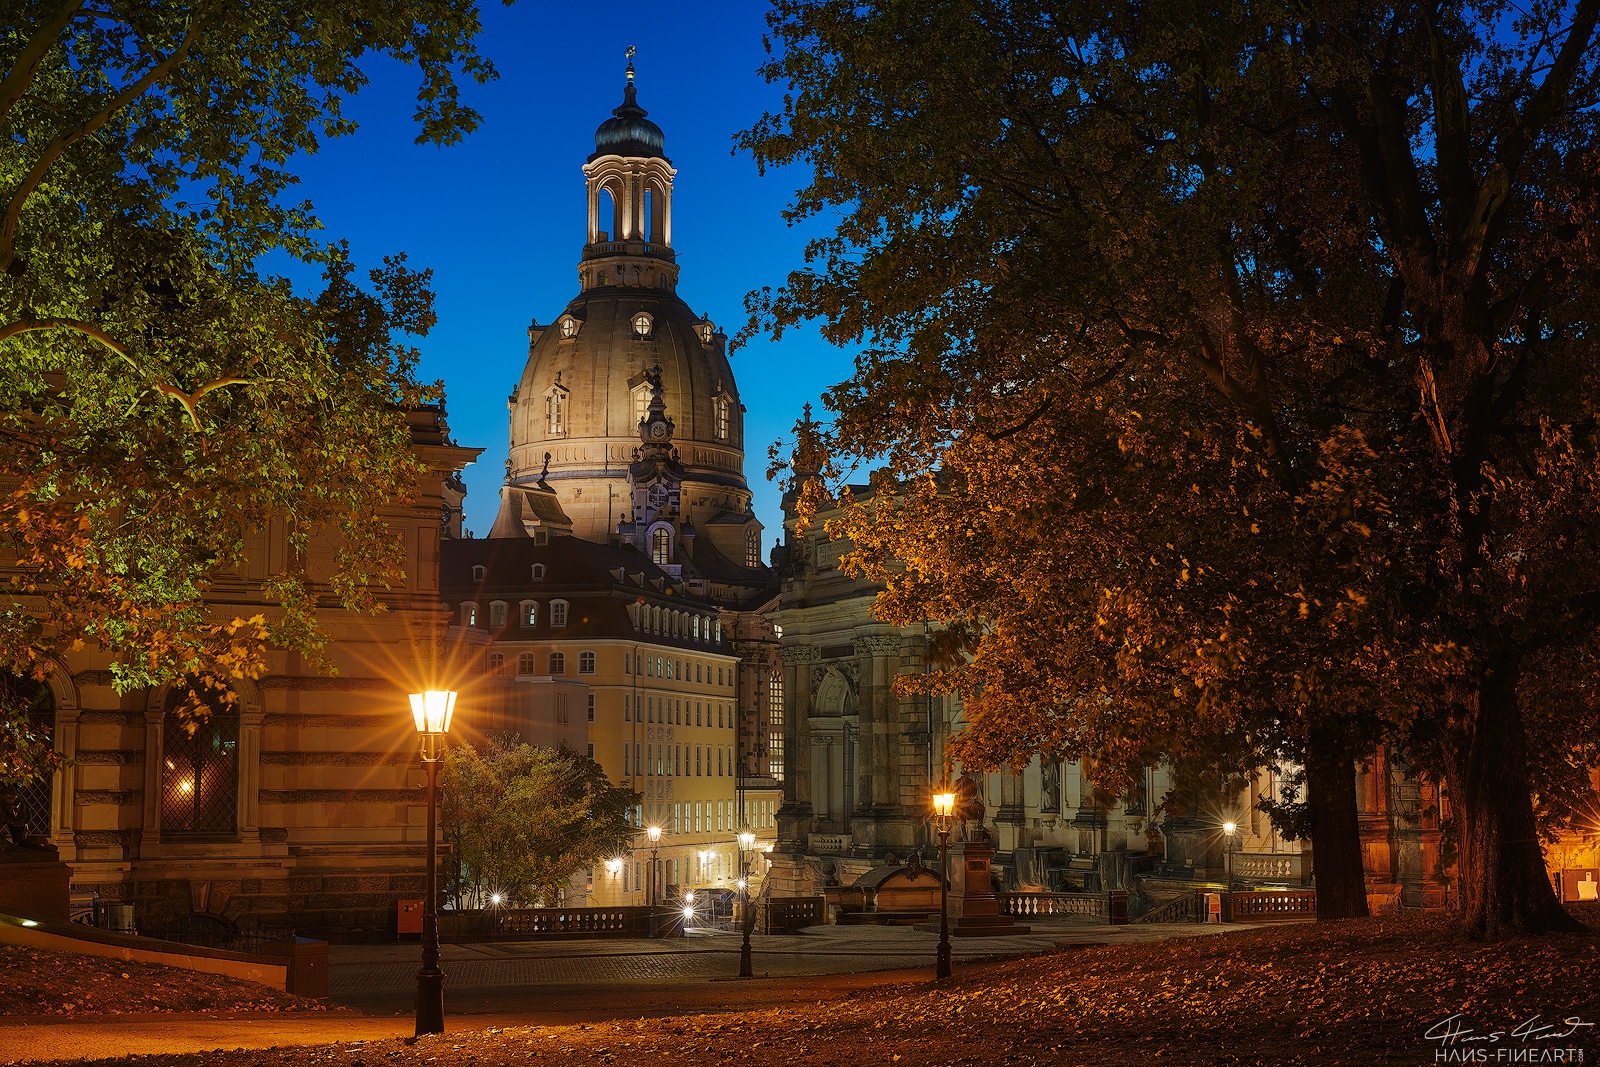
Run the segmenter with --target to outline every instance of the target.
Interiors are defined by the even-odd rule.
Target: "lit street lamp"
[[[449,731],[457,692],[445,690],[410,694],[409,698],[420,743],[421,760],[427,773],[427,823],[426,896],[423,915],[422,966],[417,975],[416,1035],[435,1034],[444,1032],[443,973],[439,967],[439,949],[437,919],[437,766],[443,754],[443,737]]]
[[[1232,920],[1233,905],[1232,896],[1234,889],[1234,865],[1232,859],[1234,851],[1234,836],[1238,828],[1233,821],[1223,823],[1222,828],[1225,838],[1225,862],[1228,909],[1228,919]]]
[[[936,979],[951,977],[951,948],[949,937],[947,900],[948,884],[948,837],[952,827],[956,796],[946,783],[941,783],[940,791],[934,794],[932,800],[934,812],[935,827],[940,839],[940,938],[936,959]]]
[[[743,929],[739,976],[743,978],[753,977],[751,938],[752,918],[750,911],[746,862],[747,853],[754,846],[755,834],[747,827],[737,835],[739,851],[739,874],[738,883],[741,906],[740,912]]]

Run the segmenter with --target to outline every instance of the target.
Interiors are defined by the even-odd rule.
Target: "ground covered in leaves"
[[[1600,1026],[1575,1027],[1560,1020],[1600,1023],[1600,910],[1584,909],[1588,933],[1486,944],[1460,941],[1445,916],[1414,916],[1280,927],[1153,944],[1066,949],[1039,957],[960,968],[953,981],[878,987],[834,1001],[798,1003],[779,1009],[559,1027],[486,1029],[417,1040],[161,1057],[162,1064],[291,1067],[336,1062],[346,1067],[483,1067],[494,1064],[828,1065],[844,1063],[917,1065],[1061,1064],[1117,1067],[1163,1063],[1225,1065],[1461,1063],[1467,1034],[1449,1043],[1424,1036],[1452,1015],[1479,1035],[1502,1031],[1497,1047],[1535,1050],[1507,1062],[1575,1062],[1548,1056],[1555,1049],[1584,1049],[1583,1063],[1600,1063]],[[1513,1038],[1513,1029],[1535,1017],[1557,1028]],[[1453,1061],[1436,1055],[1454,1049]]]
[[[5,945],[0,945],[0,1016],[22,1016],[172,1012],[198,1012],[321,1010],[323,1003],[295,996],[259,984],[228,977],[96,956]]]

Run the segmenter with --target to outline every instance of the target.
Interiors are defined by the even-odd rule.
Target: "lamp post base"
[[[747,938],[741,946],[739,978],[753,978],[752,946]]]
[[[950,978],[952,974],[951,953],[951,945],[946,941],[942,941],[939,945],[936,960],[936,979]]]
[[[438,967],[423,967],[417,974],[416,1036],[444,1033],[444,1016],[443,993],[444,973]]]

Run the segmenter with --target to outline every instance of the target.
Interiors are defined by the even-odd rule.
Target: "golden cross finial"
[[[635,74],[632,60],[636,53],[636,47],[630,44],[627,48],[625,53],[628,60],[626,75],[627,79],[631,84]]]

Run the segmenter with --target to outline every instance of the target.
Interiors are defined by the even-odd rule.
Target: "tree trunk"
[[[1581,925],[1559,904],[1546,868],[1538,837],[1526,760],[1526,735],[1517,698],[1518,671],[1515,665],[1502,662],[1492,667],[1460,704],[1466,729],[1447,750],[1447,775],[1460,834],[1459,882],[1463,929],[1475,939],[1582,929]]]
[[[1306,758],[1306,781],[1316,880],[1318,921],[1368,916],[1360,838],[1355,783],[1355,763],[1349,748],[1332,729],[1313,730],[1308,738]]]

